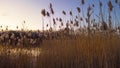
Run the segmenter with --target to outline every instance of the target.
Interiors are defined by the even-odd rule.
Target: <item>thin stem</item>
[[[42,16],[42,27],[44,33],[44,20]]]

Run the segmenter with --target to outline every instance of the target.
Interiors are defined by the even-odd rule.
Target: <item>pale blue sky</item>
[[[4,26],[3,28],[8,25],[9,27],[9,29],[16,29],[16,26],[19,26],[20,28],[21,29],[23,21],[25,20],[26,22],[26,27],[29,29],[42,29],[41,10],[41,9],[45,8],[45,9],[49,10],[49,3],[52,3],[53,5],[53,9],[54,7],[55,15],[53,16],[58,17],[63,17],[62,13],[62,9],[63,10],[67,11],[67,13],[72,10],[72,13],[73,11],[74,15],[77,15],[76,7],[82,7],[80,3],[80,0],[0,0],[0,25]],[[86,12],[87,6],[92,3],[95,3],[95,13],[93,13],[98,15],[99,11],[99,4],[98,2],[99,0],[85,0],[85,5],[83,6],[84,12],[85,14]],[[111,0],[114,6],[115,6],[116,12],[118,18],[119,20],[120,12],[119,7],[114,2],[114,0]],[[100,0],[102,1],[104,6],[103,11],[104,15],[106,16],[108,15],[106,11],[107,11],[107,5],[104,5],[105,4],[107,3],[107,0]],[[45,24],[50,22],[46,21],[45,20]],[[69,15],[67,15],[67,18],[69,18]]]

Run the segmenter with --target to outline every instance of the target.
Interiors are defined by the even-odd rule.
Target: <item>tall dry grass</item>
[[[98,33],[100,34],[96,34],[90,37],[90,39],[88,39],[88,37],[84,35],[78,37],[73,39],[67,38],[62,39],[44,40],[43,44],[44,45],[40,47],[41,54],[38,55],[33,57],[32,55],[24,54],[20,53],[22,54],[17,55],[17,57],[15,56],[17,58],[11,58],[10,55],[7,54],[3,52],[0,56],[0,67],[3,68],[37,68],[120,68],[120,43],[120,39],[119,37],[114,35],[115,34],[111,34],[111,36],[105,35]],[[11,47],[7,47],[8,50]],[[89,40],[91,42],[88,44]],[[1,48],[3,48],[2,46]]]

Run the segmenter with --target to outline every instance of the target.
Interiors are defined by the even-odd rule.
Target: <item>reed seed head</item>
[[[70,13],[71,17],[73,15],[71,10]]]
[[[111,12],[113,8],[112,2],[111,4],[111,1],[108,1],[108,7]]]
[[[66,15],[66,13],[63,9],[62,13],[65,15]]]
[[[79,7],[78,8],[77,6],[77,10],[80,14],[81,10]]]
[[[85,3],[85,1],[83,0],[81,0],[82,5],[86,4]]]
[[[42,9],[41,14],[44,16],[46,16],[46,10],[44,9]]]
[[[49,18],[50,16],[49,12],[48,11],[46,14]]]
[[[102,2],[100,0],[99,4],[101,8],[102,6]]]

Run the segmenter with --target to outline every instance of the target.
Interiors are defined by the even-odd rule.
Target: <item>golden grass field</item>
[[[83,35],[73,39],[68,39],[66,38],[62,39],[44,40],[42,46],[34,48],[28,48],[16,47],[4,46],[0,46],[0,52],[1,50],[0,59],[0,68],[120,68],[120,38],[117,36],[110,34],[112,35],[95,34],[97,35],[94,35],[89,38],[88,37],[88,36]],[[12,51],[12,48],[14,50]],[[6,51],[7,50],[9,51]],[[18,54],[15,54],[16,53]]]

